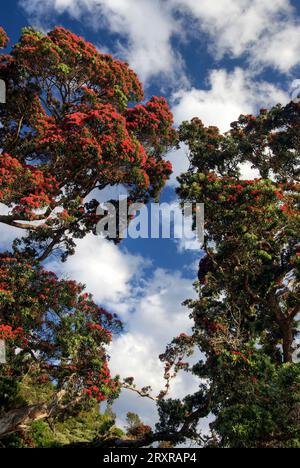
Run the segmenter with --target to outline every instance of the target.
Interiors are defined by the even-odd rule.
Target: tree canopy
[[[142,85],[128,64],[101,53],[91,44],[60,26],[46,35],[31,28],[25,28],[18,43],[6,54],[0,55],[0,78],[6,82],[6,104],[0,107],[1,137],[0,171],[0,201],[7,209],[0,214],[0,223],[23,229],[27,236],[15,240],[12,251],[0,253],[0,340],[5,341],[6,363],[1,365],[0,386],[0,435],[2,446],[43,446],[76,442],[106,434],[121,436],[123,431],[114,430],[114,418],[99,417],[99,402],[114,400],[120,394],[121,384],[119,378],[111,376],[107,351],[114,333],[120,333],[122,326],[118,318],[97,305],[81,285],[71,280],[62,280],[40,264],[58,249],[63,259],[75,252],[75,240],[95,231],[98,220],[96,213],[98,202],[90,197],[93,191],[120,184],[126,186],[131,201],[146,201],[158,195],[172,171],[171,163],[162,159],[165,153],[175,142],[176,133],[173,127],[173,118],[165,99],[155,96],[145,103]],[[87,425],[79,437],[50,436],[52,426],[59,432],[78,425],[83,419]],[[7,47],[8,37],[1,27],[0,32],[0,47]]]
[[[0,76],[7,86],[7,104],[0,106],[0,202],[7,207],[7,214],[0,214],[0,223],[23,229],[28,235],[15,241],[11,251],[0,253],[0,340],[5,340],[7,360],[0,368],[0,446],[145,447],[157,442],[170,447],[190,440],[200,447],[239,448],[300,447],[299,281],[300,275],[299,118],[300,104],[295,102],[261,110],[257,116],[243,114],[224,135],[215,127],[206,127],[198,117],[182,124],[178,132],[173,127],[173,118],[165,98],[153,97],[145,104],[141,83],[127,64],[100,52],[91,44],[59,26],[46,35],[31,28],[24,29],[19,41],[8,54],[0,54]],[[121,379],[110,374],[108,348],[114,334],[122,329],[121,321],[93,301],[83,286],[71,280],[61,279],[44,268],[43,262],[58,249],[63,260],[75,252],[76,240],[96,230],[98,201],[90,195],[109,186],[125,185],[131,201],[146,202],[157,197],[172,171],[171,164],[163,156],[180,141],[189,148],[190,169],[179,177],[178,195],[182,203],[205,203],[205,239],[199,265],[196,300],[187,300],[194,326],[191,335],[182,334],[174,338],[160,358],[165,367],[166,388],[154,399],[149,388],[136,389],[133,378]],[[127,415],[127,434],[116,428],[114,414],[99,415],[99,403],[117,398],[123,386],[150,398],[158,403],[159,421],[155,428],[148,427],[134,412]],[[168,398],[171,381],[182,370],[199,379],[199,391],[180,400]],[[241,175],[245,168],[257,170],[257,177],[249,180]],[[211,417],[210,434],[201,433],[201,423]],[[195,350],[201,351],[199,361],[190,366],[189,359]],[[7,47],[8,37],[0,27],[0,47]]]
[[[205,240],[203,256],[200,261],[197,287],[199,299],[188,302],[194,322],[193,345],[199,347],[204,358],[190,370],[205,382],[200,386],[200,393],[187,398],[186,403],[194,411],[206,401],[208,414],[213,413],[212,438],[203,443],[226,447],[300,447],[299,418],[300,398],[299,333],[300,222],[299,201],[299,104],[293,102],[284,107],[278,105],[269,111],[262,109],[257,117],[251,115],[241,116],[237,122],[232,123],[230,131],[223,135],[214,127],[206,128],[198,118],[183,123],[180,130],[180,139],[190,147],[190,171],[180,176],[178,193],[182,201],[202,201],[205,205]],[[245,162],[259,173],[257,178],[251,181],[241,177],[240,168]]]
[[[142,86],[136,75],[127,64],[100,52],[91,44],[60,26],[45,35],[30,28],[23,29],[20,40],[9,53],[0,55],[0,78],[6,81],[7,89],[7,104],[0,109],[1,128],[0,133],[2,152],[0,156],[0,202],[10,208],[9,214],[0,216],[0,222],[26,230],[30,233],[19,247],[35,258],[44,259],[59,247],[63,256],[74,252],[75,240],[95,231],[97,200],[87,202],[86,198],[93,190],[121,184],[126,186],[132,201],[145,201],[158,195],[172,171],[171,163],[162,158],[166,150],[175,143],[172,115],[165,98],[153,97],[145,104],[138,104],[144,97]],[[5,44],[7,39],[5,33],[1,31],[1,45]]]

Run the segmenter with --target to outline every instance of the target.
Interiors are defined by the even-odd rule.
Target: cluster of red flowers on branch
[[[3,150],[1,157],[2,185],[0,201],[15,208],[14,214],[24,221],[41,220],[41,227],[31,224],[31,233],[35,243],[40,238],[40,245],[49,244],[53,231],[60,232],[65,241],[66,254],[72,253],[71,235],[81,237],[95,228],[95,222],[92,228],[92,214],[85,204],[85,198],[96,188],[102,189],[109,185],[124,184],[133,200],[145,201],[158,196],[172,170],[170,163],[162,159],[166,151],[176,144],[176,132],[173,127],[173,118],[166,100],[162,98],[154,97],[144,105],[133,106],[144,98],[141,84],[136,75],[127,64],[100,52],[91,44],[63,28],[57,28],[45,35],[30,28],[24,28],[19,43],[14,46],[11,54],[0,56],[0,75],[7,83],[7,105],[2,109],[0,134]],[[45,216],[35,217],[35,209],[44,209]],[[57,216],[56,207],[62,208],[64,216]],[[39,174],[40,184],[30,182]],[[12,223],[16,220],[8,217],[5,222]],[[30,191],[27,185],[32,185],[35,189]]]
[[[14,340],[19,337],[22,336],[23,336],[24,330],[20,327],[16,329],[14,329],[9,325],[0,324],[0,339],[3,340]]]
[[[85,105],[78,107],[78,111],[65,116],[63,124],[56,123],[54,117],[46,117],[39,119],[37,127],[38,131],[37,144],[39,150],[50,156],[54,153],[57,160],[57,166],[58,174],[72,174],[69,182],[77,183],[80,188],[92,174],[93,180],[108,181],[112,184],[121,182],[133,185],[136,180],[132,180],[132,169],[138,169],[143,170],[147,161],[147,156],[143,147],[127,130],[125,118],[117,112],[111,104],[99,104],[93,109],[89,109]]]
[[[57,180],[52,176],[41,170],[33,166],[21,164],[17,159],[6,153],[0,154],[0,202],[13,207],[13,213],[32,221],[35,217],[34,209],[35,210],[50,206],[54,201],[54,197],[58,192]]]
[[[7,35],[3,28],[1,26],[0,29],[0,48],[5,48],[7,46],[8,40],[9,40]]]
[[[118,380],[110,378],[105,347],[111,342],[112,332],[119,329],[120,323],[117,318],[95,304],[90,295],[83,293],[83,287],[73,281],[59,280],[56,275],[45,270],[36,264],[4,254],[0,255],[0,287],[6,294],[0,294],[0,339],[8,339],[7,348],[8,361],[6,370],[18,380],[26,373],[36,378],[43,374],[43,381],[50,381],[56,386],[62,385],[68,389],[68,379],[70,379],[70,399],[77,396],[72,394],[75,382],[79,397],[84,390],[96,385],[100,392],[90,394],[94,398],[107,399],[117,395],[119,388]],[[16,354],[16,348],[22,349],[22,353]]]
[[[105,363],[100,371],[100,372],[91,371],[88,375],[86,388],[83,390],[83,394],[87,396],[90,399],[94,398],[98,401],[101,402],[113,397],[118,396],[121,388],[118,379],[112,379],[107,363]]]
[[[46,36],[30,28],[24,30],[19,44],[15,47],[14,56],[20,65],[32,75],[39,76],[45,74],[45,66],[47,66],[50,72],[59,79],[67,82],[71,78],[73,79],[79,75],[85,78],[85,82],[91,82],[92,86],[100,86],[102,91],[108,97],[117,97],[118,90],[122,90],[127,99],[134,101],[143,99],[143,91],[135,73],[129,67],[126,63],[113,59],[110,55],[102,54],[91,44],[67,30],[61,27],[57,27]]]
[[[91,331],[98,337],[101,337],[106,341],[112,342],[112,333],[108,330],[104,328],[104,327],[97,323],[87,323],[87,328]]]
[[[128,129],[139,132],[143,132],[155,141],[157,138],[156,145],[160,142],[169,143],[176,138],[175,130],[172,127],[174,119],[167,102],[165,98],[152,97],[148,103],[144,105],[138,105],[131,109],[128,109],[126,115]]]
[[[263,223],[267,223],[275,216],[283,216],[289,217],[297,215],[297,210],[293,209],[294,199],[294,194],[298,191],[298,187],[293,183],[276,184],[270,180],[263,179],[249,180],[238,180],[234,177],[226,176],[220,177],[213,173],[205,174],[199,173],[191,176],[194,182],[185,191],[185,185],[180,192],[192,200],[197,199],[201,196],[201,201],[205,203],[207,212],[213,215],[223,217],[224,213],[230,212],[239,216],[240,221],[243,217],[258,216],[261,218]]]

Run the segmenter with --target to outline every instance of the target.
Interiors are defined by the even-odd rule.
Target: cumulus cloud
[[[177,177],[184,173],[189,169],[188,150],[186,146],[182,144],[179,150],[177,149],[171,151],[167,154],[166,158],[172,163],[173,171],[170,179],[167,184],[173,187],[177,187],[178,185]],[[177,119],[178,121],[178,116]]]
[[[260,70],[268,65],[284,73],[288,73],[299,63],[300,41],[300,24],[296,14],[289,0],[219,0],[215,2],[207,0],[45,0],[19,0],[21,4],[33,21],[39,25],[53,24],[53,15],[69,14],[72,18],[88,22],[97,30],[105,29],[119,36],[118,45],[114,51],[130,62],[144,81],[158,75],[163,75],[174,82],[184,81],[184,64],[181,56],[172,39],[190,38],[201,43],[204,39],[208,41],[208,47],[215,60],[220,60],[226,55],[232,58],[247,58],[252,68]]]
[[[21,4],[34,21],[39,24],[46,18],[46,23],[50,22],[49,16],[54,13],[60,14],[67,13],[73,18],[88,21],[97,31],[104,28],[119,36],[114,52],[129,62],[139,75],[142,80],[147,80],[156,75],[162,75],[171,80],[185,80],[183,76],[183,63],[180,55],[172,46],[172,37],[182,33],[178,22],[174,17],[168,3],[162,0],[49,0],[41,2],[37,0],[21,0]]]
[[[159,269],[145,283],[141,297],[135,304],[127,324],[128,329],[127,333],[115,339],[111,349],[111,368],[123,377],[136,376],[136,385],[141,387],[149,385],[153,388],[153,396],[157,394],[164,388],[163,367],[157,356],[165,351],[166,344],[181,333],[189,333],[192,325],[189,319],[187,310],[180,304],[186,299],[194,296],[191,280],[185,278],[178,272],[172,273]],[[139,412],[147,423],[153,424],[157,418],[155,404],[141,399],[129,391],[125,391],[121,397],[115,404],[115,410],[121,422],[125,420],[127,411]],[[170,396],[180,398],[196,390],[198,383],[195,379],[182,372],[173,383]]]
[[[256,112],[260,106],[265,107],[277,104],[279,102],[284,103],[289,100],[289,95],[273,84],[263,81],[255,81],[250,73],[240,68],[236,68],[233,72],[229,72],[224,69],[210,71],[209,80],[209,89],[200,89],[194,88],[186,90],[180,90],[173,95],[174,104],[172,109],[174,114],[175,120],[178,124],[184,120],[188,120],[196,116],[200,117],[206,125],[216,125],[224,132],[230,128],[230,123],[238,118],[240,114],[247,113]]]
[[[127,34],[127,44],[120,44],[119,51],[129,62],[138,73],[143,81],[157,74],[163,74],[171,78],[178,76],[176,71],[181,70],[182,66],[180,55],[172,48],[171,39],[174,34],[180,32],[179,27],[165,3],[160,0],[140,0],[137,2],[133,0],[117,1],[104,0],[101,3],[103,13],[106,17],[109,28],[112,32],[122,35]]]
[[[91,234],[81,240],[77,241],[76,253],[72,256],[68,258],[67,262],[51,261],[46,265],[48,269],[56,271],[60,276],[69,277],[83,284],[87,285],[88,292],[92,293],[97,302],[108,306],[112,309],[125,317],[128,310],[125,299],[130,296],[134,281],[148,261],[137,255],[135,256],[123,252],[111,242]]]
[[[171,0],[173,4],[189,14],[197,22],[193,32],[199,36],[204,33],[208,34],[210,51],[220,60],[225,54],[237,59],[243,55],[247,56],[250,63],[259,67],[271,66],[283,72],[289,72],[295,65],[299,64],[300,40],[300,24],[296,17],[295,12],[289,0],[275,0],[271,2],[267,0],[219,0],[215,2],[208,0]]]
[[[110,365],[113,373],[124,377],[135,376],[137,385],[141,387],[151,385],[155,396],[164,387],[163,372],[163,366],[158,357],[164,351],[167,344],[176,336],[183,332],[189,333],[192,325],[187,309],[181,305],[184,300],[194,296],[193,288],[191,279],[185,278],[179,271],[169,272],[162,269],[156,269],[151,275],[143,269],[150,264],[139,256],[124,252],[114,245],[103,239],[93,236],[88,236],[78,242],[76,253],[64,264],[53,262],[47,263],[47,268],[55,271],[62,277],[69,277],[87,285],[87,291],[93,293],[96,302],[117,313],[124,323],[126,332],[120,336],[116,336],[110,349],[111,360]],[[115,405],[115,410],[118,416],[120,424],[125,422],[127,411],[138,411],[143,419],[153,425],[157,417],[155,405],[152,401],[147,402],[131,392],[125,391]],[[173,396],[182,397],[197,387],[197,382],[192,378],[182,373],[174,383],[172,391]]]

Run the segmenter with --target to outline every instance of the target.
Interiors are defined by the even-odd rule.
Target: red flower
[[[4,48],[6,47],[9,40],[9,39],[6,33],[2,27],[0,27],[0,48]]]

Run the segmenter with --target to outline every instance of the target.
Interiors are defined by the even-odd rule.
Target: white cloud
[[[258,169],[253,168],[251,163],[245,163],[240,166],[241,173],[241,179],[246,180],[253,180],[261,177]]]
[[[154,397],[164,388],[165,382],[163,378],[163,366],[157,356],[165,351],[166,344],[181,333],[189,333],[192,325],[189,319],[187,309],[180,304],[187,298],[194,297],[194,293],[191,280],[183,278],[179,272],[170,273],[159,269],[154,272],[153,277],[148,279],[145,283],[141,298],[136,302],[127,324],[128,328],[127,333],[115,339],[111,349],[111,360],[110,365],[113,371],[124,377],[134,376],[137,386],[141,388],[150,385],[153,389]],[[157,419],[155,404],[139,397],[129,391],[125,391],[114,407],[121,423],[124,421],[128,411],[138,412],[147,423],[153,424]],[[197,389],[198,384],[197,380],[185,373],[181,373],[173,382],[171,396],[178,398],[183,397]]]
[[[184,278],[179,271],[169,272],[158,268],[150,275],[144,271],[144,265],[148,266],[147,261],[138,256],[123,252],[117,247],[109,242],[94,236],[88,236],[84,239],[79,241],[75,255],[69,258],[65,264],[53,262],[47,264],[47,268],[56,271],[60,276],[69,277],[85,284],[89,292],[93,293],[95,300],[104,307],[117,313],[124,322],[126,333],[114,338],[110,351],[111,359],[110,366],[113,373],[125,377],[134,376],[139,387],[151,385],[155,396],[164,388],[163,366],[158,357],[164,351],[166,346],[173,338],[181,333],[190,331],[192,324],[189,318],[189,311],[181,305],[184,300],[195,296],[191,279]],[[128,411],[137,411],[146,422],[154,424],[157,419],[155,404],[125,390],[121,397],[115,404],[115,410],[118,416],[120,424],[124,422]],[[171,396],[182,397],[197,388],[197,381],[183,373],[174,382]]]
[[[128,44],[120,44],[119,49],[121,53],[138,73],[143,81],[153,76],[161,73],[167,75],[172,78],[176,76],[175,70],[181,67],[181,60],[179,55],[173,49],[171,43],[171,39],[174,34],[179,32],[179,27],[166,6],[165,2],[158,0],[140,0],[137,2],[134,0],[103,0],[101,3],[103,13],[106,17],[109,28],[113,32],[127,36]]]
[[[144,287],[143,295],[137,306],[136,316],[133,320],[131,326],[131,330],[142,333],[151,331],[155,337],[155,339],[160,341],[164,345],[176,332],[185,331],[189,327],[191,323],[188,317],[187,310],[180,304],[192,294],[193,288],[190,279],[184,279],[179,272],[175,272],[169,273],[164,270],[159,269],[154,272],[153,277],[147,281]]]
[[[120,39],[115,51],[125,58],[139,74],[143,81],[158,75],[163,75],[174,82],[183,79],[183,62],[181,56],[172,43],[173,38],[185,39],[189,37],[202,43],[204,34],[208,37],[208,47],[215,60],[219,60],[227,54],[231,58],[248,58],[251,67],[259,71],[267,65],[288,74],[299,63],[300,41],[300,22],[289,0],[219,0],[214,2],[210,0],[46,0],[19,0],[21,4],[35,23],[44,25],[53,24],[53,14],[60,15],[67,12],[71,17],[90,24],[97,30],[106,29],[119,35]]]
[[[186,90],[179,91],[173,95],[174,104],[172,108],[176,123],[179,124],[184,120],[189,120],[196,116],[202,119],[205,125],[216,125],[224,132],[230,129],[230,123],[238,118],[241,113],[245,114],[257,111],[258,107],[267,107],[279,103],[287,102],[289,99],[288,95],[279,88],[272,84],[262,81],[255,81],[250,73],[237,67],[233,72],[228,72],[224,69],[211,71],[209,78],[209,89],[198,89],[194,88]]]
[[[123,318],[128,311],[125,299],[131,294],[132,287],[131,283],[143,269],[147,262],[140,257],[124,253],[116,246],[112,243],[99,237],[92,235],[88,235],[84,239],[77,241],[76,253],[72,256],[64,263],[57,261],[52,261],[46,264],[48,269],[56,271],[62,276],[69,277],[85,285],[86,283],[88,292],[92,293],[95,300],[99,303],[107,305],[114,310],[117,308],[119,313],[123,314]]]
[[[188,168],[189,168],[188,151],[187,147],[185,145],[181,145],[180,149],[173,150],[166,155],[166,159],[168,159],[172,164],[173,168],[173,172],[169,181],[168,180],[168,184],[172,187],[177,187],[178,185],[177,177],[181,175],[183,173],[187,172]]]
[[[300,46],[300,24],[286,24],[285,26],[274,33],[271,38],[265,38],[261,43],[261,47],[253,56],[254,65],[258,64],[259,66],[266,65],[273,66],[282,72],[287,73],[294,67],[299,64]]]
[[[220,59],[227,53],[234,58],[238,58],[245,54],[252,65],[257,65],[264,67],[269,65],[283,72],[289,72],[295,65],[299,64],[300,40],[300,24],[289,0],[275,0],[271,2],[267,0],[220,0],[213,2],[209,0],[171,0],[173,4],[181,8],[192,16],[196,23],[193,33],[199,36],[204,32],[209,36],[209,47],[215,58]]]
[[[10,226],[3,223],[0,223],[0,247],[1,251],[8,250],[10,250],[13,242],[16,238],[24,237],[26,235],[26,231],[25,231],[21,229]],[[9,214],[10,210],[4,204],[0,203],[0,215],[5,215]]]
[[[97,30],[106,28],[111,32],[119,35],[120,39],[114,52],[123,58],[127,60],[142,80],[147,80],[154,76],[159,74],[170,80],[184,79],[182,70],[183,64],[180,55],[172,47],[171,40],[174,35],[182,34],[179,24],[172,14],[168,2],[161,0],[49,0],[41,2],[37,0],[21,0],[21,4],[34,21],[39,24],[44,21],[50,22],[49,16],[55,12],[59,14],[66,12],[72,17],[81,20],[87,21]]]
[[[66,263],[52,261],[47,264],[47,268],[54,271],[63,277],[71,278],[86,285],[86,289],[93,294],[96,301],[107,309],[117,313],[125,325],[126,333],[114,338],[110,351],[111,359],[110,366],[113,373],[126,377],[134,376],[139,387],[151,385],[155,396],[164,388],[163,367],[158,358],[172,338],[182,333],[190,331],[192,324],[189,318],[189,311],[181,305],[183,301],[195,295],[191,279],[184,278],[179,271],[170,272],[160,269],[145,273],[144,268],[149,266],[149,261],[122,251],[110,242],[95,236],[89,235],[85,239],[79,240],[75,255],[69,258]],[[141,399],[138,395],[125,391],[115,405],[115,410],[118,416],[120,423],[124,423],[128,411],[137,411],[146,422],[154,424],[156,420],[155,404]],[[197,388],[197,381],[183,373],[174,382],[171,396],[182,397]]]

